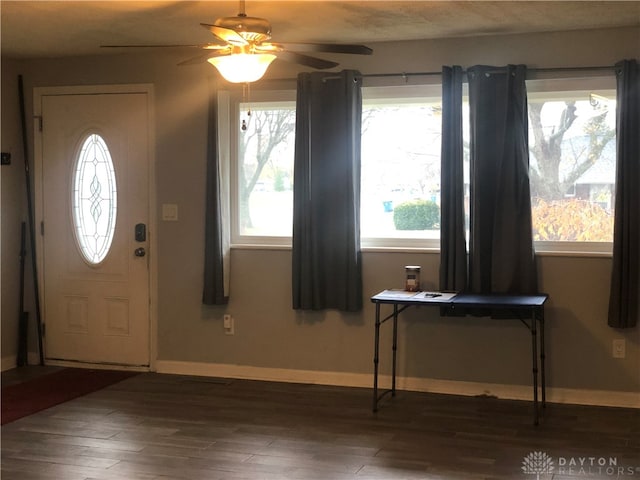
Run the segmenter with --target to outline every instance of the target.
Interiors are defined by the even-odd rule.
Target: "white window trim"
[[[526,80],[527,92],[529,99],[543,97],[548,98],[547,92],[573,92],[576,97],[583,98],[590,93],[609,93],[616,90],[616,80],[614,75],[601,75],[590,77],[578,77]],[[612,255],[613,247],[613,242],[573,242],[551,241],[534,241],[535,252],[544,256],[594,256],[599,257]],[[567,99],[566,95],[557,94],[559,99]]]
[[[221,135],[220,142],[221,152],[227,152],[224,156],[229,181],[227,185],[231,205],[228,209],[230,216],[232,248],[267,249],[291,249],[292,237],[240,235],[239,230],[237,159],[237,137],[240,119],[236,105],[244,101],[241,89],[225,91],[227,107],[220,110],[219,124],[228,126],[228,135]],[[615,78],[608,75],[577,78],[543,79],[527,80],[527,91],[533,99],[538,94],[551,91],[567,92],[575,91],[577,95],[592,92],[615,90]],[[534,241],[535,253],[544,256],[581,256],[610,257],[613,249],[613,242],[564,242]],[[441,239],[361,237],[362,250],[375,251],[404,251],[439,252]],[[285,86],[265,85],[263,89],[257,89],[251,92],[251,100],[257,102],[295,99],[295,89],[289,81]],[[403,86],[403,97],[433,97],[435,92],[441,92],[441,85],[412,85],[411,87]],[[364,87],[368,98],[387,98],[398,86]]]
[[[437,103],[441,103],[442,93],[442,85],[438,84],[402,84],[367,86],[362,88],[363,98],[363,105],[367,103],[393,104],[410,103],[409,99],[437,99]],[[361,245],[363,249],[396,251],[400,250],[417,251],[440,251],[440,238],[424,238],[414,237],[410,238],[394,237],[377,237],[361,236]]]
[[[266,87],[244,92],[239,88],[227,91],[228,105],[228,111],[219,116],[219,122],[228,126],[229,131],[225,141],[229,154],[229,194],[231,201],[230,217],[231,241],[231,248],[291,248],[292,242],[292,236],[275,236],[241,235],[240,230],[239,206],[238,149],[238,136],[240,132],[241,119],[238,107],[240,103],[249,102],[263,103],[261,102],[295,101],[297,91],[289,85],[277,84],[271,84]]]

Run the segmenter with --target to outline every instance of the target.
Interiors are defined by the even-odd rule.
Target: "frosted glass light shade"
[[[265,74],[267,69],[270,64],[276,57],[275,55],[266,53],[258,54],[239,53],[225,56],[221,56],[209,58],[207,61],[217,68],[222,76],[231,83],[247,83],[257,81]]]

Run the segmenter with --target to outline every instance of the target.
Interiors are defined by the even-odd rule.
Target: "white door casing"
[[[153,229],[151,212],[152,118],[152,95],[149,86],[117,86],[51,89],[36,89],[35,113],[41,120],[36,122],[36,196],[36,216],[43,224],[43,235],[38,238],[43,321],[46,326],[44,344],[47,363],[59,361],[139,367],[149,367],[151,358],[151,271],[153,250],[150,233]],[[95,262],[84,257],[78,242],[77,226],[73,215],[75,174],[83,143],[89,136],[96,134],[103,140],[113,164],[117,194],[114,232],[110,248],[104,259]],[[110,211],[104,178],[95,177],[91,189],[91,221],[105,218]],[[136,225],[145,225],[145,232],[136,234]]]

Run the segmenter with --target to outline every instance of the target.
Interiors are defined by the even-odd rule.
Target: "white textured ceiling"
[[[376,42],[494,34],[541,32],[640,25],[640,1],[571,1],[352,1],[274,1],[246,0],[247,15],[267,18],[272,24],[274,41],[297,42],[372,43]],[[198,24],[212,23],[220,16],[232,16],[238,13],[239,2],[235,1],[10,1],[2,0],[0,4],[2,56],[16,58],[54,57],[114,53],[113,49],[100,49],[102,44],[197,44],[212,41],[212,35]]]

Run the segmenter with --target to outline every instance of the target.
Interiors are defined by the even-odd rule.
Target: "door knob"
[[[134,255],[138,257],[143,257],[146,255],[146,251],[145,248],[141,247],[134,249]]]

